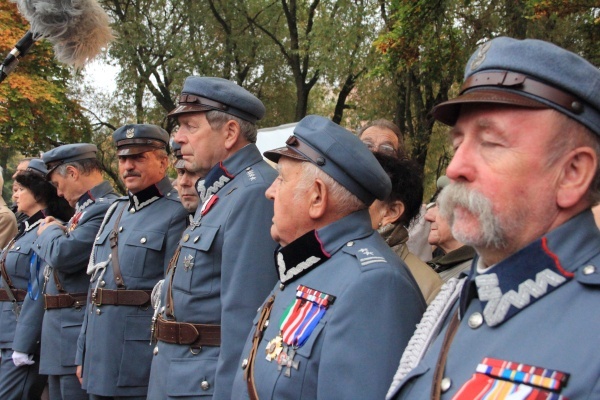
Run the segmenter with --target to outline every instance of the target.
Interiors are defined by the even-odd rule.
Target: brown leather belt
[[[150,304],[151,294],[152,290],[118,290],[102,289],[98,288],[96,294],[94,295],[92,290],[92,294],[90,297],[90,303],[97,305],[95,306],[108,305],[142,306]]]
[[[74,307],[75,308],[79,308],[85,305],[87,300],[87,293],[70,293],[54,295],[44,295],[45,303],[45,309],[57,309]]]
[[[15,297],[15,299],[19,302],[21,302],[25,300],[27,293],[27,291],[22,289],[15,289],[12,291]],[[0,288],[0,301],[3,302],[12,301],[7,293],[5,288]]]
[[[161,341],[173,344],[189,345],[190,347],[211,346],[220,346],[220,325],[196,324],[182,322],[168,321],[159,316],[157,320],[156,329],[156,338]]]

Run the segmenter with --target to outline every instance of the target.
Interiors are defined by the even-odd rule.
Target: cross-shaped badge
[[[189,271],[194,265],[193,261],[194,257],[190,254],[189,254],[184,257],[184,263],[183,261],[185,271]]]
[[[291,376],[291,369],[293,368],[298,371],[299,365],[299,361],[294,361],[295,354],[295,350],[293,347],[289,347],[285,346],[284,350],[281,352],[277,358],[278,365],[278,371],[280,371],[285,365],[286,369],[284,372],[284,376],[290,378]]]

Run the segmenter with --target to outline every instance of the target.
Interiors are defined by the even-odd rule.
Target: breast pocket
[[[123,275],[140,278],[141,277],[149,278],[154,276],[159,277],[163,276],[164,266],[164,256],[162,251],[165,240],[165,233],[161,232],[152,231],[134,230],[127,236],[123,253],[119,255],[120,266]]]
[[[215,255],[210,252],[215,250],[213,249],[219,228],[220,227],[203,226],[193,231],[189,231],[185,233],[181,241],[181,252],[178,259],[177,266],[173,280],[173,287],[191,294],[192,288],[195,295],[207,294],[213,291],[215,284],[215,279],[218,274],[215,265]]]
[[[25,283],[29,277],[29,269],[32,251],[31,252],[32,245],[28,242],[23,244],[16,244],[7,256],[6,265],[7,272],[10,278],[12,279],[15,286],[20,287],[20,283],[18,278],[24,279]]]

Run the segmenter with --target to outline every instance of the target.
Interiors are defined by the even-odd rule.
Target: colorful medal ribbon
[[[298,348],[304,344],[324,315],[327,309],[335,300],[335,296],[329,295],[302,285],[298,285],[297,289],[295,302],[288,307],[282,316],[280,324],[281,335],[285,344]]]

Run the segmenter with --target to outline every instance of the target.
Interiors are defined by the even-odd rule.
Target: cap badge
[[[480,46],[477,54],[471,65],[471,70],[475,70],[476,69],[482,64],[486,57],[486,54],[489,50],[491,46],[491,41],[489,41]]]
[[[126,137],[130,139],[134,137],[135,131],[135,129],[134,128],[130,128],[128,129],[127,129],[126,133]]]

